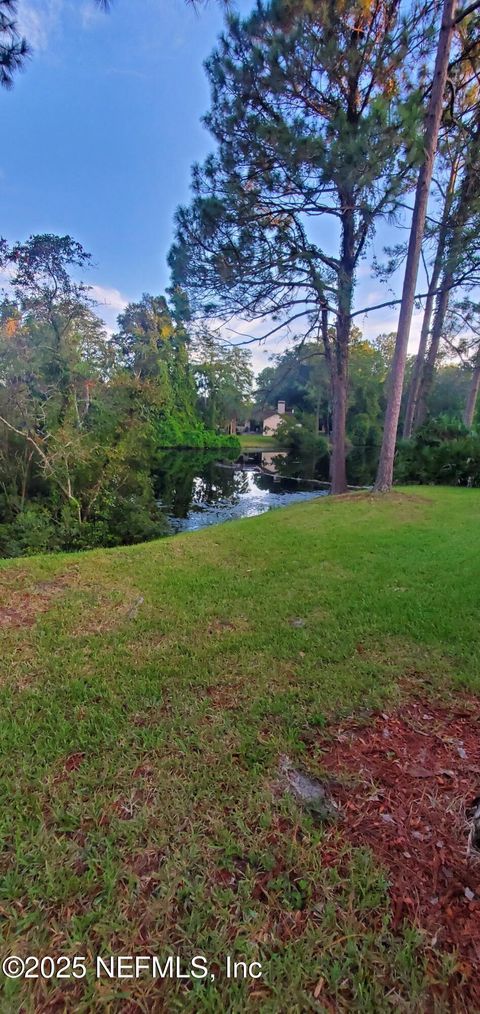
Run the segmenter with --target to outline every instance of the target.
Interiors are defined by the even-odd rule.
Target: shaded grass
[[[476,490],[419,489],[382,498],[365,495],[314,501],[255,518],[136,547],[2,563],[0,567],[0,603],[28,600],[29,617],[42,588],[60,588],[30,626],[1,627],[1,726],[0,901],[4,953],[32,954],[206,954],[218,977],[209,983],[106,981],[5,983],[6,1009],[42,1010],[57,989],[66,1010],[122,1009],[127,998],[135,998],[138,1010],[328,1010],[388,1011],[401,999],[404,1010],[424,1010],[429,992],[424,941],[412,927],[393,935],[386,878],[367,852],[342,848],[330,867],[322,860],[322,830],[290,800],[274,798],[271,787],[282,752],[300,762],[319,729],[343,715],[390,704],[420,683],[429,694],[448,695],[461,685],[480,691],[479,570],[479,494]],[[220,971],[226,954],[264,963],[262,980],[228,983]]]

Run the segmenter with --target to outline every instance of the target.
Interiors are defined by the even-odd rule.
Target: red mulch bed
[[[478,699],[463,699],[454,707],[439,706],[423,699],[407,704],[394,713],[374,715],[368,725],[349,720],[336,729],[334,739],[325,737],[320,765],[344,782],[335,786],[334,796],[345,814],[340,833],[356,846],[369,846],[389,873],[394,926],[398,928],[404,919],[419,926],[427,933],[432,950],[432,972],[435,967],[435,953],[456,950],[459,956],[455,980],[463,1004],[470,1002],[470,1009],[480,1010],[480,854],[468,854],[468,808],[480,792],[480,709]]]

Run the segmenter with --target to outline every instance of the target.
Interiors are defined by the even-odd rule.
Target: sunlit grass
[[[263,435],[263,434],[248,433],[246,434],[241,434],[238,438],[240,442],[242,450],[271,450],[278,449],[279,446],[274,436]]]
[[[226,954],[263,963],[262,980],[231,985],[219,971],[215,980],[188,987],[178,981],[57,982],[53,984],[6,982],[4,1009],[37,1011],[58,988],[68,1010],[93,1010],[134,997],[142,1010],[222,1011],[227,1010],[322,1010],[322,994],[334,999],[338,1010],[390,1011],[385,995],[392,989],[408,1012],[422,1010],[426,986],[424,946],[415,930],[392,934],[386,877],[368,853],[342,848],[333,867],[322,866],[322,828],[291,801],[272,792],[281,753],[319,773],[306,753],[319,731],[342,714],[398,702],[416,684],[439,696],[462,684],[479,691],[480,495],[477,490],[417,489],[379,499],[366,495],[314,501],[255,518],[136,547],[2,563],[0,570],[0,609],[22,609],[31,626],[2,626],[0,817],[2,875],[0,904],[4,954],[206,954],[216,972]]]

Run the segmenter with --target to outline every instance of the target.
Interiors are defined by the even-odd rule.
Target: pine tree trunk
[[[465,425],[468,429],[472,429],[480,386],[480,357],[478,357],[473,371],[469,390],[466,404],[463,416],[463,420]]]
[[[326,421],[325,432],[332,440],[333,426],[333,402],[334,398],[333,385],[333,364],[332,341],[329,331],[328,316],[328,310],[322,305],[321,314],[321,333],[329,379],[329,397]]]
[[[318,335],[319,355],[322,355],[321,349],[323,345],[325,357],[331,375],[331,351],[328,330],[328,311],[324,305],[321,309],[321,327]],[[314,422],[314,431],[315,437],[318,437],[320,426],[320,410],[322,390],[322,379],[319,375],[317,390],[316,404]]]
[[[456,7],[456,0],[444,0],[442,20],[439,38],[431,94],[427,116],[425,138],[425,160],[419,172],[409,242],[395,350],[392,364],[389,394],[385,418],[383,439],[375,487],[378,492],[390,491],[393,481],[394,459],[405,369],[416,285],[429,195],[442,112],[443,95],[445,90]]]
[[[410,384],[403,430],[404,439],[410,439],[414,426],[414,422],[423,373],[435,298],[435,294],[439,280],[444,257],[448,220],[453,200],[458,170],[458,158],[456,157],[453,162],[449,179],[440,228],[436,253],[424,311],[418,351],[416,356]]]
[[[316,439],[319,433],[320,423],[320,412],[321,396],[322,390],[320,380],[319,382],[317,392],[316,405],[315,409],[314,424],[314,435]]]
[[[427,416],[427,406],[433,383],[436,363],[441,340],[444,332],[444,324],[447,311],[452,280],[451,275],[445,275],[442,282],[442,290],[438,296],[432,331],[432,336],[421,379],[414,418],[414,428],[416,429],[424,424]]]
[[[332,452],[330,466],[331,494],[340,494],[345,493],[347,489],[346,466],[346,421],[347,399],[347,384],[346,361],[345,368],[335,362],[333,381],[333,415],[332,438]]]
[[[338,278],[338,307],[335,342],[331,363],[332,367],[333,413],[331,471],[331,494],[341,494],[347,492],[346,463],[346,424],[348,377],[348,360],[351,324],[351,317],[354,281],[354,269],[355,221],[352,209],[353,205],[352,195],[348,193],[343,196],[344,210],[342,214],[342,253]]]
[[[346,463],[346,426],[348,379],[348,356],[351,320],[349,302],[347,311],[338,311],[335,347],[331,361],[332,377],[332,450],[330,466],[331,494],[344,494],[347,490]],[[345,286],[343,293],[344,299],[350,299],[353,288],[353,273],[350,279],[344,278]],[[342,304],[342,286],[339,303]]]
[[[433,383],[436,363],[441,340],[444,334],[444,327],[451,290],[455,282],[455,278],[462,256],[462,242],[464,238],[464,229],[469,220],[478,197],[478,159],[480,152],[480,107],[476,114],[476,125],[467,152],[467,156],[456,207],[449,226],[449,237],[441,288],[437,301],[430,345],[423,371],[414,419],[414,428],[424,424],[427,414],[427,406]]]
[[[405,415],[403,430],[403,438],[407,440],[411,437],[414,426],[414,419],[416,415],[417,404],[424,368],[425,358],[434,302],[434,292],[436,285],[433,274],[432,279],[429,289],[426,301],[419,344],[411,379]]]

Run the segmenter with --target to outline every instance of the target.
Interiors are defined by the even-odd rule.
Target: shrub
[[[430,419],[421,427],[417,430],[413,439],[418,446],[437,446],[446,442],[453,441],[469,435],[469,432],[461,420],[444,414],[434,419]]]
[[[468,434],[461,424],[449,423],[447,427],[444,420],[436,420],[419,430],[414,439],[401,443],[398,448],[395,467],[395,478],[396,482],[471,486],[480,486],[480,437]]]
[[[10,522],[0,526],[0,556],[15,557],[33,554],[38,554],[59,548],[56,530],[51,514],[47,508],[35,505],[30,505]]]
[[[165,411],[155,425],[155,435],[158,448],[198,449],[203,448],[221,448],[230,447],[240,452],[241,446],[237,436],[223,434],[219,434],[207,429],[202,422],[193,420],[185,416],[173,416]]]
[[[354,418],[353,422],[349,430],[349,437],[353,445],[362,447],[378,445],[381,441],[381,430],[377,423],[373,422],[370,416],[366,413],[358,413]]]
[[[276,432],[276,439],[280,447],[286,449],[294,455],[302,457],[308,454],[314,454],[319,458],[329,453],[329,444],[323,435],[315,435],[313,417],[307,416],[287,416],[280,424]]]

